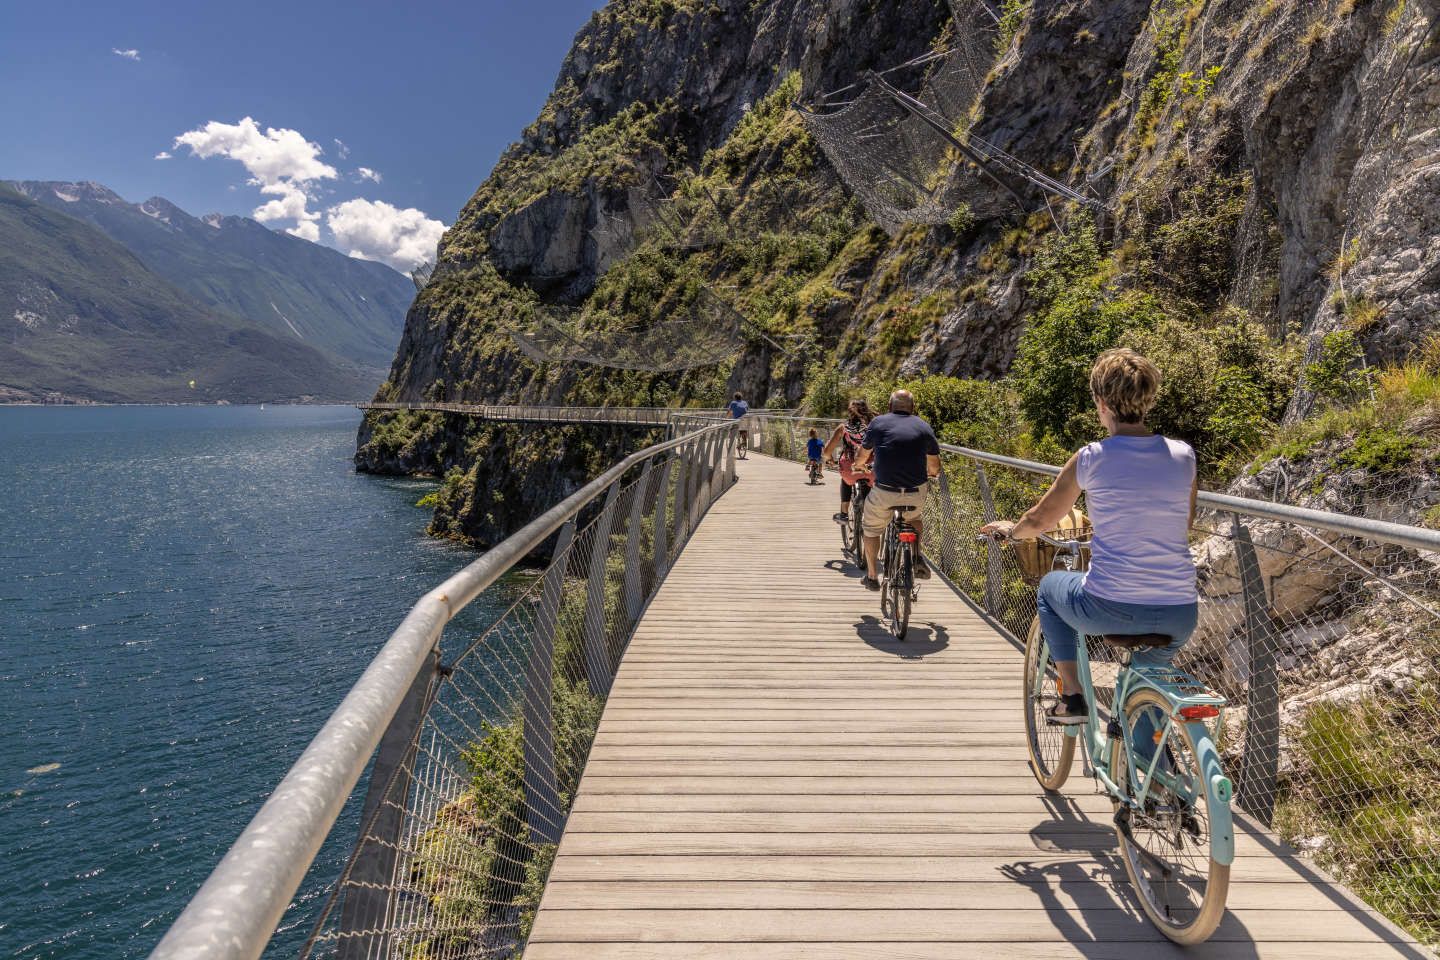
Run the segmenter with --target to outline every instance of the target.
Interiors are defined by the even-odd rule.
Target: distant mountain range
[[[135,205],[96,183],[4,181],[0,249],[0,399],[34,399],[48,394],[95,400],[254,399],[353,399],[371,395],[390,363],[414,289],[408,278],[384,265],[348,257],[334,250],[268,228],[249,218],[214,215],[198,219],[161,197]],[[164,380],[189,349],[189,369],[207,369],[219,378],[183,377],[174,383]],[[158,353],[134,348],[149,335],[171,340]]]
[[[350,400],[373,391],[373,379],[290,336],[280,337],[230,313],[206,307],[156,275],[132,253],[88,223],[63,215],[0,185],[0,401],[52,400],[130,402]]]

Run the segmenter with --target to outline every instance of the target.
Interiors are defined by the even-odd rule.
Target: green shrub
[[[1319,399],[1333,403],[1345,403],[1355,401],[1367,393],[1371,384],[1371,373],[1363,367],[1364,351],[1355,333],[1350,330],[1339,330],[1323,335],[1318,357],[1304,370],[1304,383]]]

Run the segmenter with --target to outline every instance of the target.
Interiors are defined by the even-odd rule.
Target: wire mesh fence
[[[736,424],[697,414],[678,418],[679,438],[641,452],[556,508],[564,518],[540,536],[495,548],[506,568],[554,536],[549,562],[499,619],[478,637],[445,636],[427,647],[393,719],[367,718],[384,726],[366,790],[358,841],[340,876],[336,878],[301,955],[310,958],[439,960],[520,957],[618,663],[642,612],[708,507],[733,482]],[[181,956],[194,942],[235,944],[216,922],[204,888],[154,954],[158,957]],[[223,900],[236,878],[261,872],[248,858],[244,835],[208,883]],[[239,926],[264,939],[243,948],[254,956],[275,927],[253,917]],[[262,908],[239,897],[234,914],[258,913]],[[269,811],[282,819],[301,810]],[[337,807],[341,798],[312,798]],[[465,601],[441,595],[458,609]],[[291,894],[281,891],[280,910]]]
[[[1292,483],[1269,479],[1277,503],[1203,494],[1190,545],[1199,571],[1200,625],[1175,662],[1229,698],[1220,743],[1238,805],[1422,941],[1440,943],[1440,586],[1440,535],[1420,525],[1440,504],[1440,488],[1426,475],[1376,481],[1361,474]],[[1045,491],[1057,469],[943,445],[942,476],[929,490],[923,548],[930,563],[1010,636],[1019,650],[1036,620],[1035,588],[1012,549],[978,537],[979,527],[992,518],[1018,518]],[[767,417],[757,427],[763,451],[787,459],[802,460],[811,428],[825,438],[839,421]],[[1102,639],[1087,639],[1101,709],[1108,710],[1119,662]],[[1295,508],[1285,501],[1349,502],[1362,517]]]

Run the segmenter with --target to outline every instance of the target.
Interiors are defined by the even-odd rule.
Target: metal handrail
[[[1440,552],[1440,531],[1397,523],[1245,498],[1219,493],[1200,491],[1197,500],[1199,506],[1224,513],[1307,526],[1343,535],[1365,537],[1389,544],[1429,552]],[[1006,467],[1038,475],[1057,477],[1063,467],[973,449],[948,443],[939,443],[941,450],[977,461]],[[763,419],[790,421],[809,424],[839,424],[846,421],[835,418],[810,418],[762,414]]]
[[[443,628],[458,612],[638,464],[669,450],[737,428],[734,420],[708,424],[631,454],[423,596],[414,606],[152,952],[152,960],[186,960],[259,957],[410,688],[440,639]]]

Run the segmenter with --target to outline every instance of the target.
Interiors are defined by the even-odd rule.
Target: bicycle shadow
[[[1100,823],[1084,814],[1070,797],[1044,794],[1040,799],[1052,817],[1029,831],[1032,842],[1040,852],[1058,855],[1053,859],[1021,860],[1000,866],[1000,874],[1033,894],[1058,933],[1084,957],[1100,960],[1114,957],[1117,942],[1146,942],[1147,955],[1156,958],[1182,957],[1191,958],[1214,957],[1229,960],[1258,960],[1259,950],[1244,925],[1228,912],[1208,944],[1184,949],[1164,941],[1144,913],[1129,882],[1109,818]]]
[[[863,571],[847,560],[841,559],[833,559],[825,562],[823,566],[827,569],[841,573],[848,579],[857,580],[863,576]]]
[[[949,634],[945,627],[937,623],[911,623],[905,641],[897,640],[887,627],[874,615],[865,615],[855,623],[856,635],[874,650],[904,659],[922,659],[946,649],[949,645]]]

